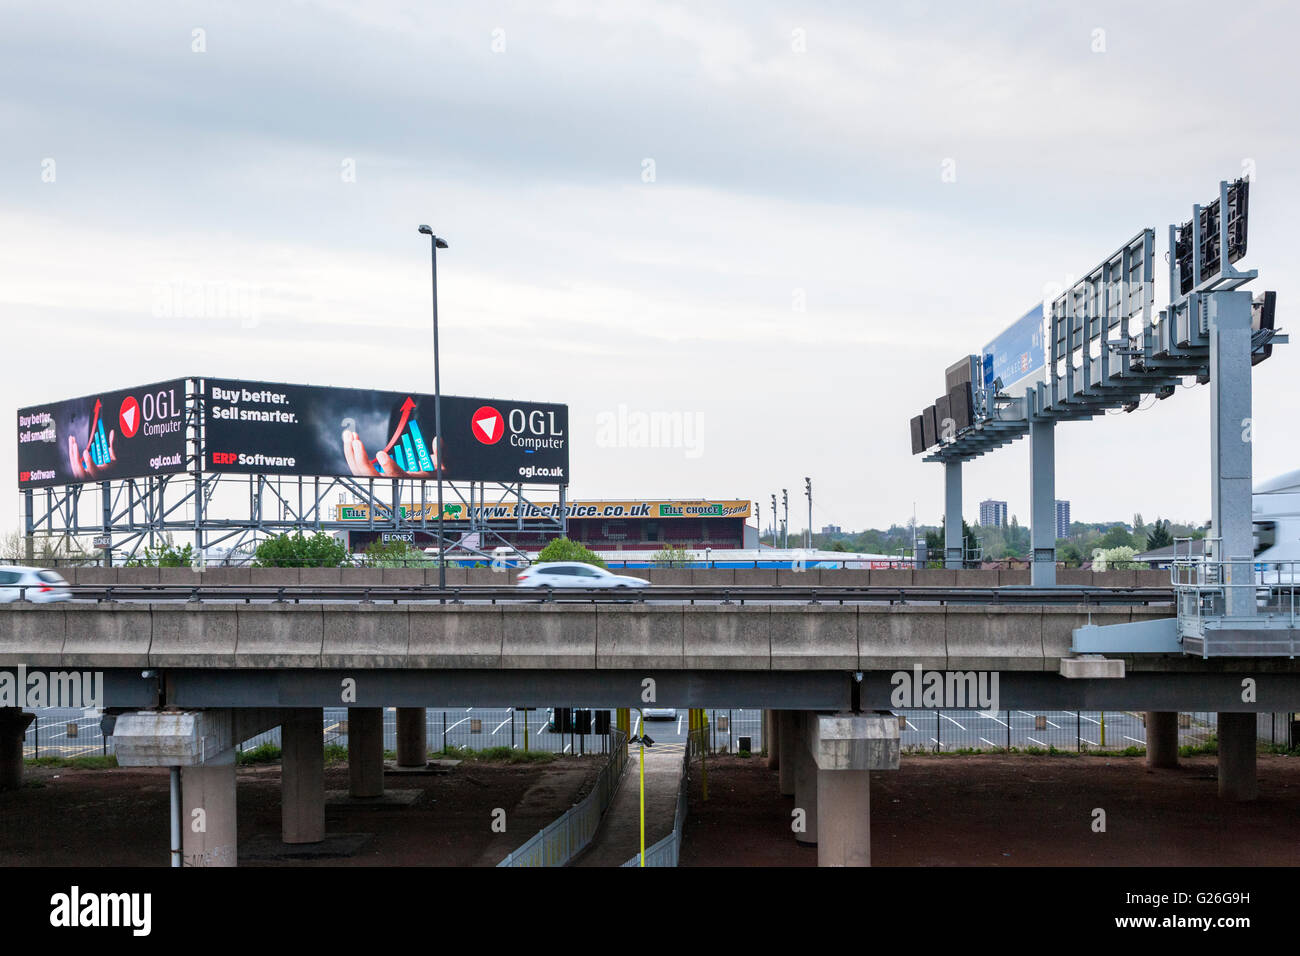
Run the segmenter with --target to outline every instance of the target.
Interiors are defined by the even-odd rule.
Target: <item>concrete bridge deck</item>
[[[1069,655],[1073,629],[1086,624],[1110,624],[1172,616],[1170,607],[840,605],[836,604],[397,604],[195,604],[162,602],[0,606],[0,665],[58,668],[311,669],[585,669],[594,670],[857,671],[925,668],[1058,672],[1060,659]],[[1163,655],[1160,660],[1134,658],[1134,668],[1165,667],[1179,658]]]

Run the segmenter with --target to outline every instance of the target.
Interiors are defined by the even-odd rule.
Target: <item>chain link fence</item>
[[[508,855],[497,867],[524,867],[564,866],[590,844],[617,789],[628,759],[626,736],[622,731],[614,730],[610,736],[610,755],[598,775],[591,793],[579,803]]]
[[[1082,752],[1146,747],[1145,713],[1134,711],[999,711],[925,710],[896,710],[900,723],[900,748],[905,752],[945,752],[1035,750]],[[609,749],[609,737],[592,733],[558,732],[550,709],[462,708],[426,708],[426,731],[429,751],[481,750],[499,747],[564,754],[603,754]],[[24,738],[24,757],[71,758],[114,754],[113,741],[101,733],[98,711],[73,709],[39,709]],[[764,751],[762,710],[750,708],[708,709],[709,723],[703,745],[712,753],[739,753],[745,750],[756,755]],[[1300,728],[1295,727],[1294,714],[1265,712],[1257,714],[1257,738],[1261,745],[1290,750],[1300,745]],[[1178,714],[1179,746],[1199,747],[1209,744],[1217,735],[1216,712],[1185,712]],[[347,748],[347,708],[324,709],[323,743]],[[242,742],[239,750],[281,745],[279,727]],[[384,714],[384,749],[396,751],[396,710],[387,707]]]
[[[688,810],[689,780],[691,760],[705,751],[708,739],[708,726],[688,734],[683,757],[683,767],[679,782],[677,801],[672,832],[645,850],[645,867],[678,867],[682,837]],[[620,867],[641,867],[642,854],[638,853]]]
[[[994,711],[929,709],[895,711],[899,721],[900,747],[903,752],[1052,751],[1119,751],[1146,747],[1145,712],[1124,711]],[[1200,747],[1211,743],[1217,736],[1217,714],[1213,712],[1179,713],[1178,724],[1179,746]],[[1274,736],[1275,721],[1260,721],[1260,743],[1289,746],[1288,727],[1280,738]]]

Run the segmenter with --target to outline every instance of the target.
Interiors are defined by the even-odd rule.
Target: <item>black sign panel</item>
[[[931,405],[924,409],[922,415],[923,441],[923,447],[927,449],[938,443],[938,425],[935,405]]]
[[[18,411],[18,486],[24,488],[112,480],[181,472],[186,469],[186,438],[185,419],[186,381],[182,379],[24,408]]]
[[[435,449],[434,397],[426,394],[206,379],[204,414],[205,466],[207,471],[315,476],[435,479],[457,480],[568,484],[568,411],[566,405],[441,396],[442,449]]]
[[[925,450],[923,431],[923,416],[919,415],[910,419],[910,429],[912,454],[919,454]]]

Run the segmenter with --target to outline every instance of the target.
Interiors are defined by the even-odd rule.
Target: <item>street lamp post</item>
[[[806,488],[805,490],[808,501],[808,520],[807,543],[806,547],[810,550],[812,549],[812,504],[811,481],[810,477],[805,477]]]
[[[432,307],[435,389],[434,412],[435,416],[434,457],[437,485],[439,556],[439,590],[444,591],[446,586],[445,567],[445,548],[442,477],[443,472],[441,434],[439,349],[438,340],[438,306],[436,253],[439,248],[448,248],[447,242],[434,234],[430,227],[422,224],[417,229],[420,234],[429,235],[431,242]]]
[[[782,496],[784,515],[782,525],[782,547],[788,550],[788,489],[783,489]]]
[[[777,507],[776,496],[773,492],[771,496],[772,514],[772,538],[773,536],[772,547],[775,551],[779,546],[777,529],[778,515]]]

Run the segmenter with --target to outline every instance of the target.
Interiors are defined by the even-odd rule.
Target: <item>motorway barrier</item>
[[[273,602],[342,601],[365,604],[415,602],[463,603],[468,600],[494,603],[620,603],[652,601],[689,603],[702,602],[741,603],[795,602],[841,604],[849,603],[1012,605],[1077,605],[1081,606],[1171,604],[1175,596],[1172,587],[1098,587],[1089,585],[1045,587],[1005,586],[982,587],[862,586],[847,587],[806,585],[723,585],[655,586],[634,589],[536,588],[478,585],[438,587],[382,584],[362,585],[335,585],[165,584],[136,584],[74,585],[68,588],[73,598],[100,602],[213,601]],[[19,600],[26,600],[25,586]]]

